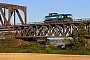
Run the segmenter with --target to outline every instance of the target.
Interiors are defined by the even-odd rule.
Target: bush
[[[51,45],[42,47],[38,44],[34,42],[33,42],[29,44],[23,44],[17,47],[13,47],[9,45],[3,46],[0,47],[0,52],[3,53],[40,53],[53,54],[83,54],[81,55],[85,54],[83,55],[89,54],[90,56],[90,46],[89,44],[87,48],[85,47],[81,48],[81,49],[69,51],[70,50],[63,50],[58,47],[54,46]]]
[[[77,51],[78,49],[81,50],[84,46],[85,48],[85,44],[87,44],[86,40],[85,39],[85,35],[87,35],[87,30],[85,29],[86,23],[87,22],[82,22],[78,25],[80,26],[77,26],[77,30],[76,28],[72,33],[72,36],[74,40],[70,41],[70,44],[67,44],[68,49],[67,47],[67,49],[71,51]]]

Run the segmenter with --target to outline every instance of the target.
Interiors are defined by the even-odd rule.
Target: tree
[[[70,40],[71,44],[69,48],[71,50],[76,50],[81,48],[85,46],[86,42],[85,37],[86,34],[87,36],[87,30],[85,29],[86,23],[84,20],[82,23],[81,21],[78,27],[78,29],[73,31],[73,39],[75,40],[71,41]]]

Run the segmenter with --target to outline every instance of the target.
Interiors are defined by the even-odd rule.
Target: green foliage
[[[69,37],[65,37],[63,41],[65,44],[66,45],[71,43],[69,39],[67,38]]]
[[[83,46],[84,48],[86,43],[87,44],[85,39],[85,35],[87,35],[87,32],[85,28],[86,24],[86,22],[81,22],[78,27],[78,30],[74,30],[73,32],[73,36],[74,40],[73,41],[69,41],[71,42],[71,47],[69,44],[70,48],[69,49],[73,51],[77,51],[78,49],[82,49]]]
[[[41,40],[45,41],[48,46],[50,43],[49,39],[45,38],[38,38],[36,39],[37,41]]]
[[[80,49],[79,49],[76,51],[71,51],[71,52],[67,50],[63,50],[58,47],[50,45],[49,46],[41,47],[39,46],[41,45],[36,44],[38,43],[33,42],[29,44],[23,44],[17,47],[13,47],[9,45],[3,46],[0,47],[0,53],[40,53],[53,54],[89,54],[90,56],[90,45],[88,48],[84,47]]]

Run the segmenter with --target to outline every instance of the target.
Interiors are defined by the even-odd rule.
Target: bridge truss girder
[[[78,30],[77,26],[80,24],[76,25],[78,24],[73,24],[67,23],[69,24],[51,24],[47,25],[49,24],[37,25],[33,25],[23,26],[19,26],[15,27],[16,33],[16,35],[14,36],[19,37],[33,37],[31,38],[36,37],[60,37],[71,36],[73,31],[76,30]]]
[[[10,21],[13,14],[14,16],[14,20],[13,18],[14,24],[12,25],[16,25],[16,14],[17,12],[17,17],[18,15],[20,21],[22,25],[26,24],[26,7],[24,6],[15,5],[11,4],[0,3],[0,18],[1,26],[7,26],[11,25]],[[19,10],[21,10],[24,14],[24,19],[22,18],[20,13]],[[6,10],[8,10],[8,18],[5,17],[7,17],[6,14],[7,13]]]

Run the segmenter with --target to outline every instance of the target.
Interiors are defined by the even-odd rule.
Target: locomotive
[[[43,22],[47,23],[45,22],[50,22],[55,21],[53,22],[58,21],[72,21],[72,14],[63,14],[53,13],[49,13],[49,15],[45,16],[45,21]]]

